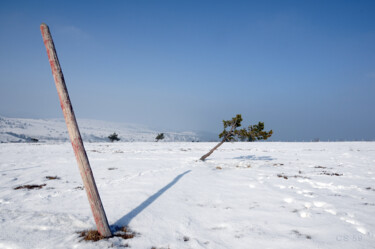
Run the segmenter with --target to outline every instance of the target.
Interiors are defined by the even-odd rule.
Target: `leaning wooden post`
[[[43,39],[47,52],[54,79],[59,97],[61,106],[64,116],[73,148],[83,182],[97,227],[98,231],[102,236],[107,237],[112,236],[107,219],[95,182],[84,146],[81,137],[75,116],[70,100],[64,79],[52,38],[48,26],[43,23],[40,27]]]

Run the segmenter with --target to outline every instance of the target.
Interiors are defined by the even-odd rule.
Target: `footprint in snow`
[[[296,213],[302,218],[307,218],[311,217],[311,212],[309,212],[309,210],[313,205],[313,204],[309,202],[306,202],[302,205],[305,207],[301,210],[295,209],[291,212]],[[285,198],[284,201],[290,204],[291,203],[292,203],[296,201],[292,198]]]
[[[340,217],[340,221],[341,220],[350,224],[353,225],[356,230],[361,233],[365,235],[367,234],[367,230],[357,221],[354,219],[354,215],[352,215],[348,214],[349,217]]]
[[[298,190],[296,193],[304,196],[310,198],[315,198],[314,194],[315,193],[309,190],[303,189],[302,190]]]
[[[335,216],[338,215],[342,215],[339,219],[354,226],[355,229],[359,232],[365,235],[367,234],[367,229],[363,227],[361,223],[356,220],[355,219],[354,215],[347,213],[337,213],[337,211],[333,208],[329,207],[330,205],[324,202],[313,202],[314,206],[318,208],[325,208],[324,211],[330,214]]]

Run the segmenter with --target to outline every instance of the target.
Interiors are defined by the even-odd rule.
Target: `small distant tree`
[[[29,138],[26,140],[33,143],[37,143],[39,140],[35,138],[30,137],[31,138]]]
[[[166,137],[164,137],[164,133],[159,133],[156,137],[156,142],[160,141],[158,140],[162,140]]]
[[[116,133],[114,133],[110,135],[109,134],[108,139],[112,142],[121,140],[120,139],[119,137],[118,139],[118,134]]]
[[[222,141],[220,142],[212,149],[206,154],[199,159],[203,161],[210,155],[219,147],[225,142],[230,141],[239,141],[237,140],[245,141],[267,140],[273,133],[273,130],[268,131],[264,131],[264,123],[260,122],[256,125],[251,125],[247,128],[239,129],[237,128],[241,127],[241,123],[243,120],[241,114],[237,114],[236,116],[230,120],[223,120],[224,129],[222,133],[219,134],[219,138],[222,138]]]

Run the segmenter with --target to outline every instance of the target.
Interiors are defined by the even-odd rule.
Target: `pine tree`
[[[270,137],[272,136],[273,132],[272,130],[268,131],[264,131],[264,122],[260,122],[256,125],[251,125],[246,129],[244,128],[235,132],[235,133],[241,141],[250,141],[250,142],[258,140],[266,140]]]
[[[223,120],[224,129],[222,133],[219,134],[219,138],[222,138],[222,141],[220,142],[212,149],[206,154],[199,159],[203,161],[210,155],[219,147],[225,142],[230,141],[239,141],[237,140],[245,141],[267,140],[273,134],[272,130],[268,131],[264,131],[264,123],[260,122],[256,125],[251,125],[247,127],[249,128],[238,129],[241,125],[242,119],[243,121],[241,114],[237,114],[236,116],[230,120]]]
[[[110,135],[109,134],[108,139],[112,142],[121,140],[120,139],[119,137],[118,139],[118,134],[116,133],[114,133]]]
[[[230,120],[223,120],[224,129],[222,133],[219,134],[219,138],[222,138],[222,141],[219,143],[212,149],[206,154],[201,157],[200,160],[204,161],[207,157],[211,155],[217,148],[221,146],[224,142],[229,141],[233,141],[235,138],[235,132],[237,128],[241,126],[242,118],[241,114],[237,114],[236,117],[235,117]],[[228,130],[226,129],[230,127],[230,129]]]
[[[156,138],[156,142],[158,142],[160,140],[164,139],[164,133],[160,133],[156,136],[155,140]]]

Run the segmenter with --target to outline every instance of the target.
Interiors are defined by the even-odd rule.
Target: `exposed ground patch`
[[[315,166],[314,168],[322,169],[326,169],[328,167],[320,166]]]
[[[277,177],[286,179],[291,178],[297,178],[310,179],[309,177],[298,175],[292,175],[288,176],[283,173],[279,174],[277,174]]]
[[[31,190],[32,189],[40,189],[44,187],[45,186],[47,185],[45,184],[37,185],[33,184],[35,185],[22,185],[14,188],[14,190],[25,189]]]
[[[46,176],[45,178],[49,180],[60,180],[61,178],[57,176]]]
[[[102,153],[101,151],[95,150],[88,150],[89,152],[93,152]]]
[[[303,237],[307,239],[311,239],[313,238],[309,235],[300,233],[298,230],[292,230],[292,233],[296,235],[298,237]]]
[[[287,176],[283,174],[277,174],[277,177],[281,178],[288,179],[288,176]]]
[[[322,175],[337,176],[342,176],[343,174],[331,172],[323,171],[319,174]]]
[[[96,230],[86,230],[84,231],[78,232],[80,238],[82,238],[81,242],[82,241],[91,241],[96,242],[96,241],[108,239],[99,234],[100,233]],[[112,237],[119,237],[125,240],[133,238],[137,235],[138,235],[136,232],[132,231],[127,227],[118,227],[120,228],[116,228],[116,232],[114,232]]]

